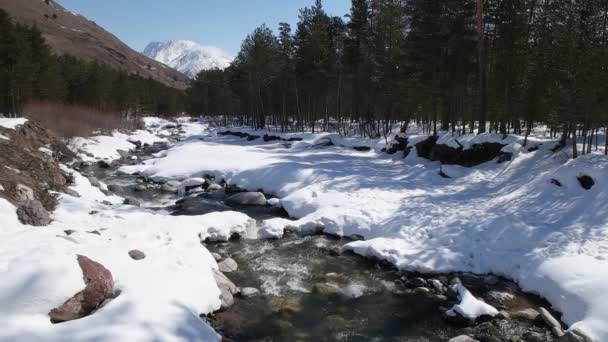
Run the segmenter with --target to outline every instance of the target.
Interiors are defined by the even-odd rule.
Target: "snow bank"
[[[152,144],[156,142],[166,142],[167,138],[162,138],[150,132],[144,130],[140,130],[130,134],[115,132],[110,136],[96,136],[89,138],[85,138],[77,137],[72,139],[69,146],[73,151],[78,153],[84,161],[94,161],[99,159],[110,160],[110,161],[122,158],[118,151],[130,151],[136,147],[132,142],[139,141],[143,144]]]
[[[453,178],[445,179],[438,175],[440,164],[417,157],[415,149],[405,158],[378,153],[363,153],[341,146],[366,144],[378,152],[385,140],[337,138],[329,134],[283,135],[304,138],[288,148],[281,143],[217,135],[212,132],[177,144],[158,158],[141,165],[122,168],[123,172],[138,172],[153,179],[182,180],[207,174],[214,175],[252,191],[260,189],[279,197],[283,206],[296,221],[276,219],[263,222],[257,230],[258,237],[281,237],[285,227],[311,233],[318,230],[340,235],[362,235],[368,240],[354,242],[344,247],[360,254],[385,259],[401,269],[434,272],[460,271],[503,275],[518,281],[525,290],[539,293],[549,299],[556,309],[563,312],[564,321],[587,332],[598,340],[608,340],[608,327],[600,323],[608,321],[608,274],[602,271],[608,268],[608,159],[599,155],[586,155],[565,164],[562,154],[553,154],[550,150],[555,142],[530,137],[538,150],[529,152],[521,147],[522,137],[485,134],[456,137],[465,149],[482,142],[499,142],[508,146],[503,150],[515,154],[512,162],[501,164],[490,162],[471,168],[444,166],[442,170]],[[576,179],[581,173],[591,176],[596,183],[591,190],[584,190]],[[330,136],[335,145],[321,148],[310,148],[315,142]],[[439,143],[452,144],[454,137],[443,134]],[[410,146],[426,138],[422,136],[410,136]],[[562,187],[552,184],[552,178],[560,181]],[[263,131],[248,131],[261,137]],[[584,267],[576,266],[584,260]]]
[[[15,129],[19,126],[25,124],[28,120],[25,118],[0,118],[0,127],[3,127],[9,129]]]
[[[174,217],[122,204],[121,198],[105,195],[91,185],[87,179],[76,173],[74,188],[82,197],[61,196],[58,208],[53,214],[53,223],[43,229],[24,226],[17,221],[14,206],[0,198],[0,239],[3,243],[0,255],[0,341],[94,341],[107,340],[130,341],[190,341],[194,340],[217,341],[220,337],[198,317],[220,308],[220,292],[215,283],[212,270],[217,268],[217,264],[206,248],[200,242],[200,238],[227,239],[233,233],[243,233],[255,229],[255,222],[244,214],[229,212],[189,217]],[[101,263],[113,273],[115,286],[120,295],[93,315],[79,320],[53,325],[46,314],[83,288],[82,274],[76,260],[76,254],[85,255]],[[135,248],[146,253],[146,258],[140,261],[133,261],[127,253]]]

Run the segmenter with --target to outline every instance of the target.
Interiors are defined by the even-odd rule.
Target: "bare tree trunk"
[[[476,0],[477,20],[477,24],[479,40],[478,53],[480,98],[479,118],[479,128],[478,133],[480,134],[486,132],[487,95],[486,82],[487,74],[485,44],[485,32],[484,17],[483,0]]]

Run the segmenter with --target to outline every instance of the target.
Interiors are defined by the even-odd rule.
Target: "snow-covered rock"
[[[494,317],[498,314],[498,310],[490,305],[474,297],[467,288],[462,285],[455,285],[452,289],[457,292],[460,303],[453,306],[454,307],[446,312],[447,316],[460,316],[472,320],[474,320],[481,316],[490,316]]]
[[[239,205],[247,205],[256,206],[254,205],[262,206],[267,204],[267,201],[263,193],[257,192],[242,192],[233,195],[226,199],[226,204],[230,206]]]
[[[204,46],[192,41],[182,40],[170,40],[163,42],[152,42],[145,48],[143,54],[149,57],[167,65],[183,73],[191,78],[195,78],[200,71],[212,69],[224,69],[228,67],[234,58],[220,48],[209,46]]]

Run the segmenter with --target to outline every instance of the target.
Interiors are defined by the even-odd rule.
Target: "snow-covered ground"
[[[414,150],[405,159],[380,153],[385,141],[342,137],[335,134],[287,134],[283,137],[302,137],[300,142],[249,140],[216,134],[217,130],[205,131],[206,125],[182,121],[186,139],[141,165],[123,167],[120,171],[165,180],[182,180],[212,174],[244,188],[275,194],[295,221],[280,219],[267,220],[257,228],[258,237],[282,236],[284,227],[306,231],[322,230],[331,234],[364,236],[366,240],[351,243],[345,247],[361,254],[385,259],[401,269],[434,272],[460,271],[504,275],[517,281],[526,290],[539,293],[564,313],[563,320],[603,342],[608,339],[608,158],[596,153],[568,161],[567,151],[552,154],[553,141],[533,137],[528,145],[540,147],[532,152],[521,148],[522,137],[508,137],[506,150],[515,154],[512,161],[500,164],[493,161],[471,168],[444,165],[441,170],[452,178],[439,177],[440,163],[419,158]],[[219,294],[210,271],[218,266],[200,242],[200,237],[225,238],[232,232],[254,229],[247,216],[233,212],[193,217],[169,217],[159,213],[120,204],[121,198],[104,196],[84,178],[76,175],[78,198],[62,195],[52,226],[41,229],[19,225],[11,205],[0,199],[0,238],[7,247],[0,249],[0,340],[159,340],[218,339],[217,335],[197,316],[220,307]],[[78,252],[100,262],[113,272],[121,295],[91,317],[52,326],[46,314],[83,287],[75,256]],[[163,120],[147,119],[147,129],[132,136],[119,134],[78,141],[75,147],[99,158],[116,159],[120,149],[134,147],[128,140],[155,142],[167,135]],[[469,146],[477,140],[497,141],[496,135],[458,137],[459,143]],[[595,186],[585,191],[575,178],[583,173],[594,178]],[[141,262],[132,261],[126,253],[137,247],[149,256]],[[487,310],[463,293],[463,307]],[[316,144],[330,138],[335,146],[314,148]],[[444,135],[440,141],[451,146],[453,137]],[[370,152],[355,151],[354,146],[369,146]],[[63,232],[66,228],[78,231],[67,238]],[[410,145],[425,137],[410,135]],[[259,135],[276,133],[243,131]],[[86,233],[97,229],[101,235]]]
[[[212,269],[217,269],[217,263],[200,241],[206,238],[227,240],[234,231],[242,233],[256,224],[244,214],[233,212],[214,213],[202,216],[186,217],[172,217],[161,213],[122,204],[123,198],[105,195],[80,174],[74,172],[75,184],[72,188],[82,196],[74,197],[62,194],[51,225],[44,228],[25,226],[18,222],[15,207],[0,197],[0,306],[0,341],[168,341],[219,340],[219,336],[199,318],[200,314],[209,313],[220,308],[219,290],[214,281]],[[93,315],[79,320],[52,325],[47,313],[84,288],[82,273],[76,260],[77,254],[84,255],[102,264],[112,272],[119,296]],[[113,138],[89,139],[90,153],[98,152],[99,157],[107,159],[118,146],[127,146],[127,139],[140,139],[144,132],[136,132],[132,137],[116,133]],[[128,252],[134,249],[142,250],[147,257],[140,261],[131,260]],[[124,144],[115,143],[122,139]]]
[[[608,221],[608,158],[598,154],[585,155],[575,160],[568,160],[568,149],[557,153],[550,152],[556,143],[546,139],[531,138],[528,146],[539,146],[538,150],[531,152],[521,148],[522,137],[508,136],[506,150],[515,154],[513,161],[501,164],[492,161],[473,168],[444,165],[441,170],[452,178],[446,179],[439,176],[440,164],[417,157],[415,150],[406,158],[377,153],[384,141],[345,138],[332,134],[291,134],[284,137],[303,137],[303,141],[292,143],[291,149],[280,141],[264,143],[259,139],[254,141],[211,133],[176,145],[143,165],[123,167],[122,172],[137,172],[155,179],[180,180],[212,173],[249,190],[262,189],[279,197],[283,206],[296,221],[273,219],[262,223],[259,236],[281,236],[285,227],[309,231],[321,229],[331,234],[364,236],[366,240],[352,243],[345,247],[361,254],[385,259],[401,269],[434,272],[462,271],[503,275],[518,281],[525,290],[539,293],[548,299],[556,309],[564,313],[563,321],[587,332],[599,341],[608,340]],[[501,141],[499,136],[458,137],[465,148],[476,142]],[[583,190],[576,177],[583,174],[591,176],[596,184],[591,190]],[[337,146],[321,148],[311,147],[325,138],[332,138]],[[359,152],[349,147],[362,145],[373,147],[373,152]],[[440,137],[442,143],[451,144],[452,138],[447,135]],[[410,143],[423,140],[421,136],[411,136]],[[258,136],[267,133],[242,130]],[[552,179],[559,181],[562,187],[552,184]]]

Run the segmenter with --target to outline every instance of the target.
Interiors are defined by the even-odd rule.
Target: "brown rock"
[[[84,290],[79,292],[59,307],[48,312],[52,322],[57,323],[81,318],[91,314],[107,300],[112,298],[114,284],[111,272],[102,265],[84,256],[78,254],[77,258],[79,265],[83,273],[83,279],[86,286]]]

